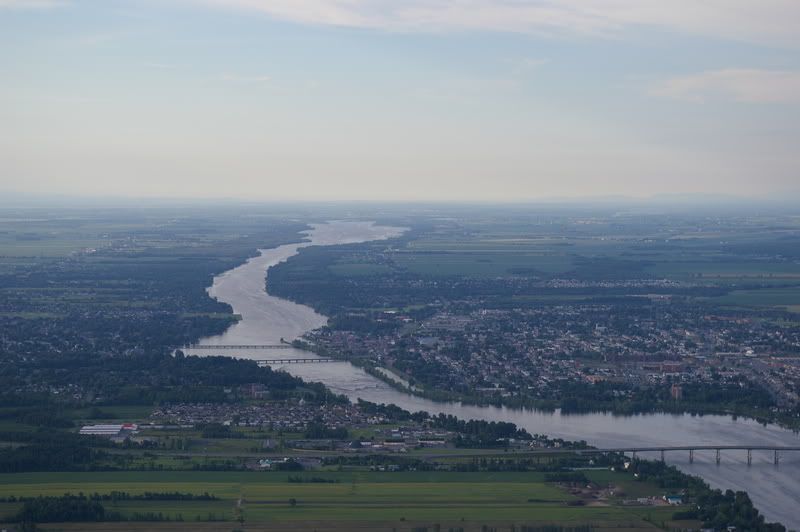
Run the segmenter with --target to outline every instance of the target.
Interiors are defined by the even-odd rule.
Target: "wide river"
[[[393,403],[407,410],[452,414],[460,418],[510,421],[531,432],[573,440],[584,440],[598,447],[628,446],[727,445],[800,445],[800,435],[772,425],[763,426],[753,421],[722,416],[702,416],[656,414],[626,417],[603,414],[566,415],[536,411],[435,402],[410,395],[391,387],[348,363],[290,364],[279,368],[307,380],[320,381],[335,391],[355,400],[359,398],[378,403]],[[391,238],[402,233],[400,228],[377,226],[371,223],[337,221],[313,226],[305,242],[261,250],[260,255],[216,277],[208,291],[211,296],[230,305],[243,318],[221,335],[204,339],[201,343],[209,345],[277,344],[282,339],[291,340],[325,324],[328,319],[311,308],[265,294],[265,278],[268,268],[292,257],[302,247],[312,245],[333,245]],[[690,465],[687,452],[667,452],[667,461],[692,474],[699,475],[715,487],[747,491],[768,520],[778,520],[793,529],[800,529],[800,452],[785,452],[777,467],[772,462],[772,453],[753,451],[753,466],[747,467],[745,451],[723,451],[721,465],[716,465],[713,451],[695,453],[694,463]],[[272,351],[219,351],[240,358],[310,358],[310,353],[293,349]]]

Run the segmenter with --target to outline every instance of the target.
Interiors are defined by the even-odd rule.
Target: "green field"
[[[565,272],[573,267],[573,260],[569,255],[563,254],[533,253],[522,253],[518,251],[484,251],[478,252],[461,250],[450,252],[398,253],[394,259],[397,266],[413,273],[427,275],[482,277],[506,276],[518,272],[530,273],[539,272],[554,274]]]
[[[648,267],[647,271],[655,276],[678,277],[723,278],[728,279],[733,278],[758,279],[762,278],[773,279],[800,279],[800,265],[792,263],[753,261],[742,260],[738,261],[691,261],[683,262],[667,260]]]
[[[83,250],[96,249],[108,244],[103,239],[82,239],[69,234],[59,234],[44,236],[37,235],[28,239],[19,235],[2,234],[0,238],[0,255],[8,257],[63,257]]]
[[[572,505],[580,499],[560,486],[544,482],[542,473],[454,473],[432,472],[379,473],[367,472],[319,472],[298,474],[307,479],[313,477],[334,480],[334,483],[287,483],[287,473],[225,472],[103,472],[81,473],[33,473],[0,475],[0,497],[106,493],[121,491],[136,494],[155,492],[210,493],[220,499],[215,501],[138,501],[106,502],[103,506],[128,516],[137,513],[160,513],[173,519],[196,520],[232,520],[241,515],[248,521],[262,522],[277,521],[462,521],[517,521],[527,523],[596,523],[648,528],[642,517],[646,515],[668,521],[674,509],[663,507],[634,508],[620,505],[618,500],[589,501],[585,506]],[[629,496],[657,495],[661,492],[655,486],[633,481],[629,475],[604,471],[592,471],[587,474],[600,485],[612,484]],[[11,516],[19,509],[19,503],[1,503],[0,515]]]
[[[734,291],[726,295],[712,300],[718,304],[742,306],[780,306],[789,308],[791,310],[800,307],[800,286],[788,286],[790,287],[772,288],[766,288],[755,290],[740,290]]]

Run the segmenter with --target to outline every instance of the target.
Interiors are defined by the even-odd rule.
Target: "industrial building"
[[[123,440],[138,430],[137,424],[127,423],[125,424],[105,424],[87,425],[81,428],[79,432],[82,435],[93,435],[107,437],[116,440]]]

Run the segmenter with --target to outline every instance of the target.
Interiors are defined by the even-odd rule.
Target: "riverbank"
[[[627,405],[623,403],[616,407],[593,404],[583,408],[566,408],[557,401],[533,399],[518,397],[505,398],[458,394],[444,390],[432,391],[416,385],[411,385],[408,378],[391,370],[375,365],[369,360],[344,356],[339,353],[323,349],[304,339],[293,341],[294,346],[323,358],[330,358],[346,361],[385,383],[398,391],[436,402],[455,403],[484,407],[507,408],[525,410],[534,410],[547,413],[559,412],[566,415],[576,415],[596,413],[609,414],[616,416],[637,416],[651,414],[669,414],[699,416],[713,415],[747,419],[766,426],[771,424],[796,433],[800,433],[800,419],[790,414],[781,415],[774,412],[754,410],[732,410],[719,408],[713,404],[695,404],[675,403],[671,405],[659,405],[648,408]]]
[[[453,402],[435,402],[400,390],[359,368],[349,364],[292,364],[277,367],[309,381],[320,381],[336,393],[345,395],[354,401],[360,398],[376,403],[395,404],[406,410],[450,414],[462,419],[476,419],[511,422],[531,432],[574,441],[584,440],[597,447],[701,444],[796,445],[800,442],[798,435],[774,425],[765,426],[751,420],[714,415],[698,416],[671,414],[646,414],[623,417],[600,413],[567,415],[560,413],[491,406],[479,406]],[[230,304],[244,318],[223,335],[204,340],[211,344],[276,344],[280,338],[295,339],[327,322],[327,318],[306,307],[267,294],[264,289],[265,273],[270,265],[286,260],[299,250],[293,245],[264,250],[259,257],[216,278],[214,282],[214,293],[218,299]],[[757,507],[771,520],[781,521],[794,528],[800,528],[800,518],[795,514],[796,500],[800,495],[800,480],[794,474],[794,467],[800,464],[800,457],[787,455],[776,469],[770,457],[756,453],[751,467],[747,467],[746,456],[728,452],[719,466],[712,456],[697,452],[690,464],[688,455],[673,453],[667,455],[667,461],[689,474],[700,476],[713,487],[749,492]],[[357,241],[388,232],[380,229],[367,229],[371,224],[346,225],[335,223],[336,227],[319,226],[325,233],[309,232],[309,242],[302,245],[332,245]],[[229,355],[244,358],[264,357],[264,353],[230,351]],[[308,357],[304,351],[283,350],[280,358]]]

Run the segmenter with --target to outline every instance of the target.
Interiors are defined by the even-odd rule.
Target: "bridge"
[[[648,452],[660,452],[661,462],[665,461],[665,452],[688,451],[689,455],[689,462],[693,464],[695,451],[715,451],[715,460],[718,466],[721,462],[721,452],[724,450],[738,450],[747,452],[747,466],[752,465],[752,451],[769,451],[773,452],[773,463],[778,466],[780,458],[780,453],[785,452],[800,451],[800,446],[743,445],[688,445],[686,446],[637,447],[628,447],[597,449],[583,449],[571,450],[577,454],[630,453],[635,458],[637,453]]]
[[[752,465],[752,451],[768,451],[773,452],[773,463],[778,466],[781,452],[800,452],[800,446],[739,445],[687,445],[685,446],[657,446],[598,448],[581,449],[563,448],[538,448],[520,451],[521,455],[548,455],[559,454],[596,455],[616,453],[625,453],[632,454],[635,459],[637,453],[652,452],[660,453],[661,461],[665,461],[665,453],[672,451],[688,451],[690,464],[694,462],[694,452],[705,450],[715,451],[717,466],[721,461],[721,452],[725,450],[734,450],[747,451],[747,466]],[[447,454],[448,458],[459,458],[474,457],[474,454]],[[442,454],[428,456],[432,458],[442,456]],[[427,455],[419,455],[424,457]]]
[[[196,345],[188,345],[181,348],[183,350],[263,350],[286,349],[294,348],[292,345],[283,343],[284,344],[248,345]]]
[[[261,359],[255,360],[259,366],[271,365],[290,364],[301,364],[324,363],[334,363],[347,362],[344,360],[329,358],[288,358],[284,359]]]

